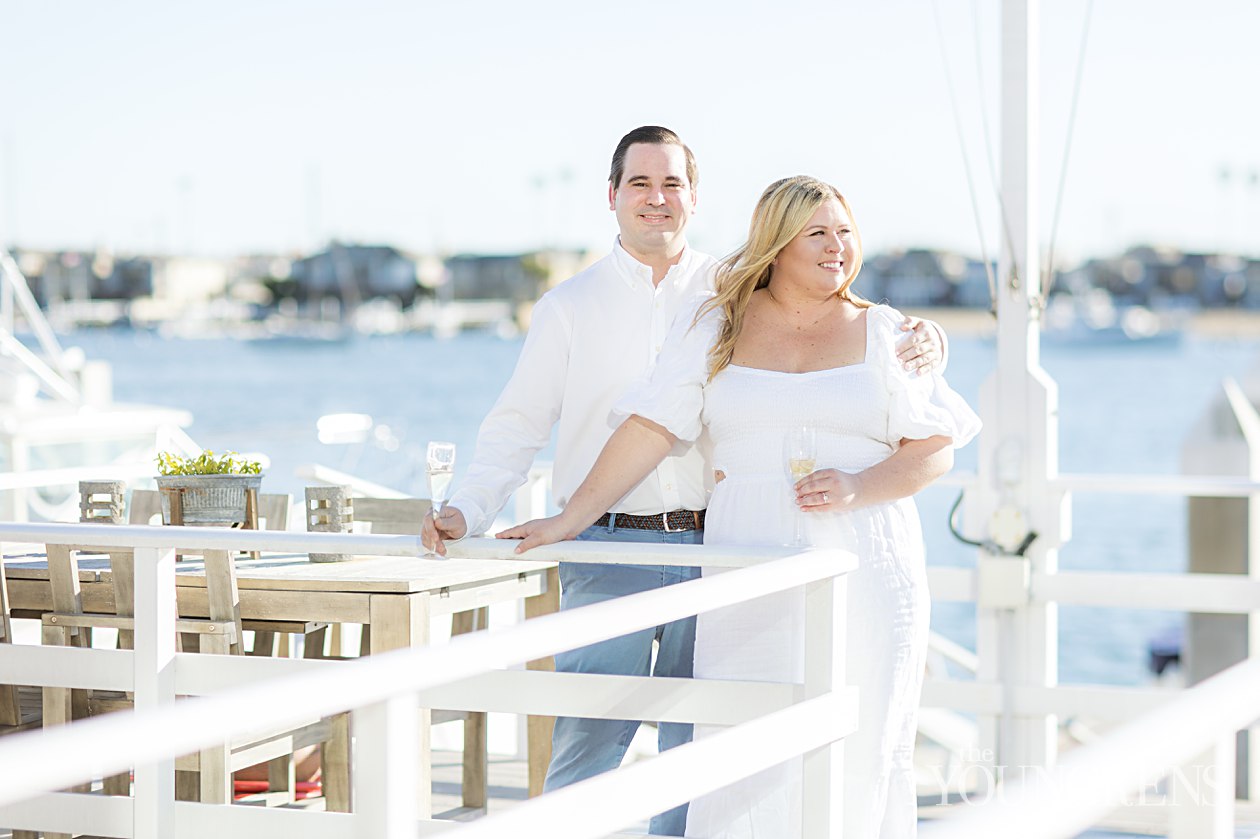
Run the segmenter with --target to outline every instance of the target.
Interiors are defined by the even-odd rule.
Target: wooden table
[[[340,563],[311,563],[302,555],[265,554],[257,559],[242,557],[236,561],[242,620],[307,621],[360,624],[370,628],[370,653],[428,644],[431,618],[524,598],[528,616],[555,609],[554,562],[396,557],[359,557]],[[19,616],[52,610],[51,592],[41,547],[5,545],[4,556],[11,609]],[[113,613],[114,597],[107,559],[84,556],[79,561],[83,607],[86,612]],[[177,597],[180,616],[201,617],[209,615],[204,570],[200,558],[188,557],[177,564]],[[542,777],[550,751],[550,742],[534,737],[530,744],[531,776]],[[429,816],[429,789],[421,790],[421,811]],[[427,754],[429,731],[423,722],[421,749]]]

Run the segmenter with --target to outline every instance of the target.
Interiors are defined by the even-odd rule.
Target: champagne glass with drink
[[[436,522],[448,495],[453,476],[456,446],[452,442],[430,442],[427,447],[426,460],[426,471],[431,502],[431,514]]]
[[[790,486],[794,495],[796,482],[814,472],[816,463],[816,435],[813,427],[805,425],[791,427],[784,439],[784,460]],[[806,545],[802,530],[802,514],[798,506],[794,515],[794,534],[791,546],[802,546]]]

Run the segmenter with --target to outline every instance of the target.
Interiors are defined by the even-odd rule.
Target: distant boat
[[[422,330],[431,330],[434,336],[440,338],[450,338],[467,329],[489,329],[501,337],[512,337],[516,333],[515,308],[512,301],[505,299],[469,299],[440,301],[431,299],[417,302],[411,309],[411,320],[413,327]]]
[[[1067,344],[1174,344],[1180,342],[1183,333],[1181,319],[1176,313],[1159,313],[1145,306],[1134,304],[1117,305],[1106,291],[1093,290],[1082,295],[1067,294],[1053,297],[1043,316],[1042,340],[1050,345]]]
[[[342,322],[272,315],[250,329],[240,329],[240,337],[253,342],[287,342],[334,343],[344,342],[354,337],[355,331],[351,326]]]
[[[79,482],[108,476],[112,480],[147,480],[153,476],[155,455],[161,450],[193,455],[201,450],[182,430],[193,422],[189,412],[165,406],[114,402],[112,369],[104,361],[88,360],[77,348],[64,349],[32,295],[27,280],[9,254],[0,247],[0,293],[10,302],[0,322],[0,521],[73,521],[80,516]],[[18,314],[35,340],[30,348],[14,335]]]

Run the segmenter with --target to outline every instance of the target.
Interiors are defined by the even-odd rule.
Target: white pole
[[[996,291],[998,366],[982,390],[981,411],[986,427],[980,441],[979,487],[973,499],[986,535],[1005,550],[1002,556],[981,555],[977,637],[981,680],[1002,682],[1007,688],[1054,685],[1057,678],[1057,610],[1054,604],[1032,604],[1027,596],[1029,573],[1053,574],[1057,569],[1057,548],[1064,536],[1063,493],[1050,485],[1057,477],[1057,388],[1039,364],[1039,329],[1041,290],[1037,205],[1037,0],[1004,0],[1002,8],[1001,203],[1005,244],[1001,253]],[[1014,719],[1007,708],[1002,717],[981,719],[982,746],[993,767],[1051,766],[1055,758],[1055,718]],[[1038,533],[1022,557],[1014,555],[1032,532]]]
[[[56,337],[31,293],[25,278],[5,248],[0,247],[0,271],[7,275],[9,280],[7,285],[23,312],[29,327],[35,334],[41,347],[62,379],[69,383],[72,378],[65,364],[64,353]]]
[[[133,658],[134,698],[136,715],[149,713],[175,702],[176,630],[175,552],[173,548],[138,548],[135,553],[135,650]],[[170,757],[137,764],[134,768],[134,839],[161,839],[174,835],[175,761]]]
[[[805,588],[805,633],[804,698],[808,699],[844,690],[846,674],[846,605],[847,579],[843,575],[809,584]],[[827,839],[842,837],[844,808],[844,741],[837,740],[805,754],[803,761],[802,828],[804,839]],[[858,703],[865,700],[859,694]]]
[[[6,270],[0,265],[0,331],[12,334],[15,328],[14,305],[14,292],[12,287],[13,281]],[[3,236],[0,236],[0,249],[6,249]]]
[[[356,836],[362,839],[394,839],[398,837],[414,837],[419,811],[416,793],[419,775],[418,757],[414,745],[420,737],[415,693],[406,693],[357,709],[353,715],[356,744],[353,773],[353,809],[357,815]]]

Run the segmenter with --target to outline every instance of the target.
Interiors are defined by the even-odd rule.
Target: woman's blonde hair
[[[848,215],[856,248],[845,260],[846,275],[836,295],[864,307],[873,305],[850,292],[850,288],[862,265],[862,250],[860,236],[847,201],[837,188],[812,177],[796,176],[776,181],[763,192],[754,210],[747,241],[738,249],[719,263],[715,280],[716,295],[702,306],[695,317],[697,322],[710,311],[720,310],[725,318],[718,338],[709,353],[709,381],[731,363],[735,345],[742,329],[744,316],[754,291],[767,286],[772,276],[774,259],[803,230],[817,209],[829,200],[837,199]]]

